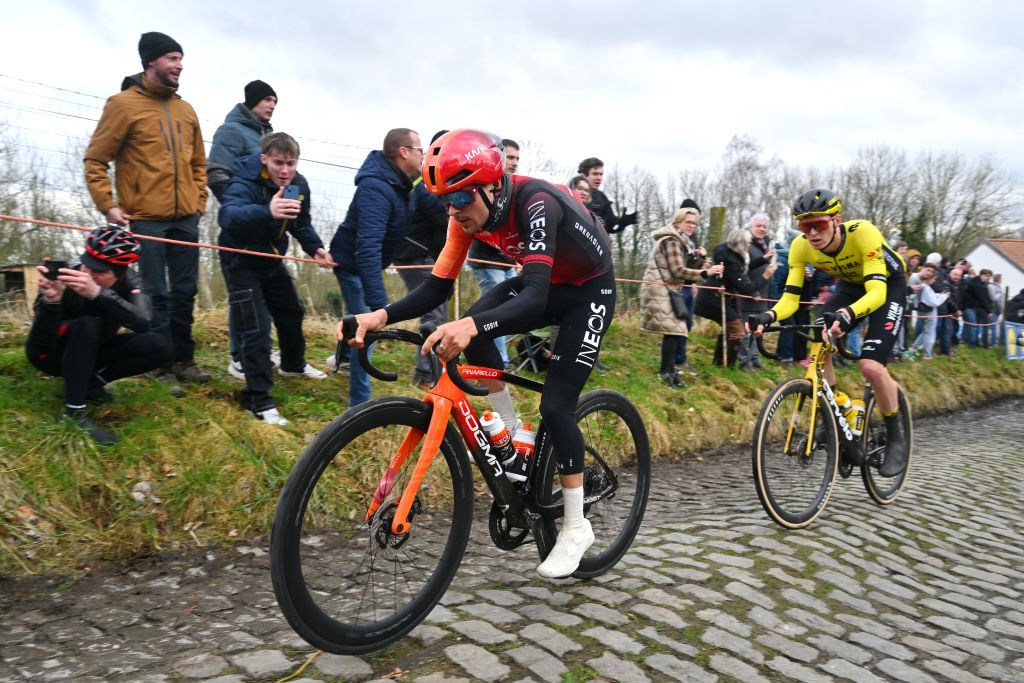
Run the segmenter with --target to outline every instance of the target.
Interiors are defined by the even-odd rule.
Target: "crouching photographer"
[[[114,399],[104,386],[115,380],[140,374],[164,366],[172,350],[164,336],[149,331],[152,315],[152,306],[141,276],[128,266],[138,261],[141,247],[138,239],[129,231],[114,227],[102,227],[92,231],[87,238],[80,265],[69,266],[59,260],[37,267],[42,276],[38,282],[39,296],[35,305],[35,317],[26,342],[26,352],[30,363],[46,374],[63,377],[66,414],[102,445],[119,441],[114,433],[95,424],[88,414],[87,401],[106,403]],[[132,332],[118,332],[125,327]]]

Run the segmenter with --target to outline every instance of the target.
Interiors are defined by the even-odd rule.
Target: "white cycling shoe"
[[[554,546],[544,562],[537,567],[537,573],[546,578],[561,578],[569,576],[577,569],[584,554],[594,542],[595,538],[590,521],[584,518],[581,526],[568,529],[564,526],[560,531]]]

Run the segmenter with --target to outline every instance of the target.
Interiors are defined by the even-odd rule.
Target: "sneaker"
[[[679,364],[678,369],[687,374],[690,375],[696,376],[697,374],[696,370],[690,365],[688,361]]]
[[[878,470],[882,477],[895,477],[902,473],[907,464],[906,445],[899,416],[897,415],[886,418],[886,441],[884,462]]]
[[[595,539],[590,521],[584,518],[582,527],[570,529],[563,527],[560,531],[554,546],[542,564],[538,566],[537,573],[546,578],[560,578],[569,576],[577,569],[582,558],[587,549],[592,545]]]
[[[307,363],[301,371],[287,371],[280,368],[278,370],[279,374],[283,376],[292,376],[316,379],[323,379],[327,377],[326,373],[319,370]]]
[[[198,367],[194,361],[185,361],[175,362],[171,368],[171,372],[181,381],[201,383],[209,382],[212,378],[210,374]]]
[[[778,363],[784,366],[789,366],[793,364],[794,360],[793,358],[780,357],[778,360]]]
[[[176,398],[180,398],[184,396],[184,392],[179,383],[177,376],[172,372],[168,370],[157,370],[150,376],[156,381],[166,386],[170,394]]]
[[[233,377],[240,380],[245,381],[245,377],[243,367],[240,361],[233,360],[230,361],[227,369],[229,374]]]
[[[109,445],[117,443],[119,439],[114,433],[97,425],[89,416],[87,409],[83,408],[66,408],[66,417],[75,422],[78,426],[92,437],[98,444]]]
[[[681,388],[682,384],[678,375],[674,373],[658,372],[658,379],[667,386],[673,389],[677,389]]]
[[[262,411],[246,411],[258,419],[276,426],[283,426],[289,424],[289,421],[280,414],[276,407],[273,407]]]
[[[343,373],[348,373],[350,369],[350,362],[346,360],[341,362],[336,372]],[[334,371],[336,359],[334,354],[333,354],[325,359],[325,363],[330,370]]]
[[[270,354],[270,361],[274,367],[279,368],[281,360],[281,356],[279,351],[272,351]]]

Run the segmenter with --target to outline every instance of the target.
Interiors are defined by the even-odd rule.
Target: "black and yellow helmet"
[[[807,191],[796,200],[793,206],[793,215],[796,220],[801,220],[812,217],[825,216],[839,213],[842,208],[841,202],[836,194],[830,190],[818,188]]]

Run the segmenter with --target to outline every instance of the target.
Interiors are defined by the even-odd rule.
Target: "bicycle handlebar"
[[[398,328],[389,328],[375,332],[368,332],[364,337],[364,345],[359,351],[358,356],[360,364],[368,374],[381,381],[396,381],[398,377],[397,373],[384,371],[374,366],[368,354],[369,347],[377,341],[388,340],[402,341],[420,347],[425,341],[425,335]],[[486,387],[473,384],[465,380],[459,371],[457,358],[444,363],[446,373],[453,383],[466,394],[477,396],[486,396],[489,392]],[[348,350],[347,341],[355,336],[357,324],[354,314],[342,318],[342,339],[338,342],[335,358],[335,371],[337,371],[344,353]]]
[[[817,341],[817,337],[801,330],[812,330],[820,327],[816,325],[776,325],[763,328],[761,336],[756,337],[757,350],[764,356],[772,360],[778,360],[778,354],[771,352],[765,348],[763,341],[763,334],[770,332],[792,331],[811,341]],[[860,359],[859,355],[854,354],[848,350],[843,337],[832,342],[842,357],[855,361]],[[830,328],[837,318],[835,312],[824,312],[822,318],[826,329]],[[755,329],[758,323],[756,314],[747,317],[747,323],[750,329]]]

